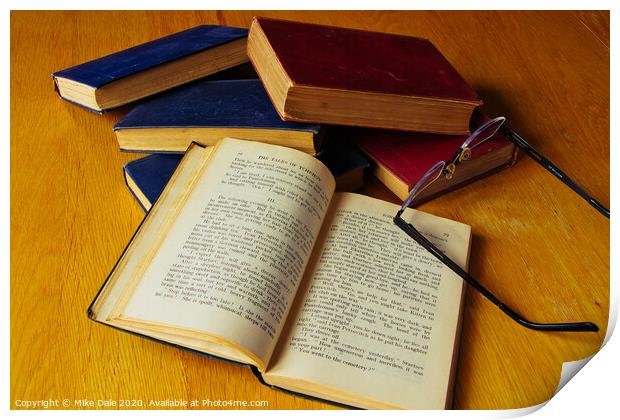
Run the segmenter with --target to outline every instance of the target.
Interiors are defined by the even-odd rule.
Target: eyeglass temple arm
[[[597,332],[599,329],[597,325],[591,322],[561,323],[538,323],[527,320],[521,316],[507,305],[501,301],[494,295],[435,246],[415,228],[400,217],[404,210],[400,210],[394,218],[395,224],[405,231],[422,246],[462,278],[512,319],[523,326],[533,330],[544,331],[567,332]]]
[[[499,130],[500,133],[506,137],[518,147],[537,162],[574,191],[607,218],[610,218],[610,211],[590,195],[582,188],[577,184],[561,170],[550,161],[540,154],[519,135],[506,126],[502,126]]]

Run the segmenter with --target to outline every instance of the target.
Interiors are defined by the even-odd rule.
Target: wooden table
[[[87,320],[86,309],[144,215],[124,185],[121,166],[139,155],[120,153],[111,127],[128,109],[99,116],[60,100],[52,89],[51,72],[196,25],[207,23],[248,27],[254,14],[418,36],[430,38],[486,101],[484,108],[490,115],[505,114],[511,126],[569,173],[605,205],[609,205],[610,176],[609,171],[609,12],[202,12],[12,12],[11,19],[11,406],[16,408],[16,400],[70,399],[105,400],[161,400],[166,399],[267,400],[271,409],[333,407],[282,393],[261,385],[247,368],[215,361],[115,331]],[[599,333],[539,333],[519,327],[476,293],[468,293],[454,404],[461,409],[517,408],[536,404],[550,398],[558,383],[562,362],[586,357],[597,351],[606,332],[609,302],[610,222],[527,157],[514,167],[419,207],[423,210],[472,225],[474,234],[471,273],[522,313],[538,321],[591,320],[603,328]],[[396,197],[372,179],[363,192],[396,202]]]

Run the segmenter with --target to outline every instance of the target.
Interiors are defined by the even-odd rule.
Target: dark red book
[[[467,135],[452,136],[432,134],[411,133],[389,130],[349,129],[343,135],[360,148],[373,163],[371,172],[385,185],[400,198],[404,200],[412,188],[431,167],[440,160],[446,161],[450,159],[466,139]],[[458,188],[473,181],[513,165],[517,159],[518,147],[497,132],[493,137],[473,150],[470,159],[459,163],[451,179],[442,176],[420,194],[412,204],[417,204]],[[476,112],[472,122],[472,130],[479,126],[485,117]]]
[[[464,134],[468,132],[472,110],[481,103],[476,93],[429,40],[414,37],[263,18],[253,20],[248,41],[248,55],[280,115],[285,119],[326,124],[347,125],[452,134]]]

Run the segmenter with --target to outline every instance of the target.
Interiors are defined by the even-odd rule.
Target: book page
[[[324,218],[336,183],[327,168],[317,160],[301,152],[281,147],[234,139],[225,139],[217,146],[177,216],[142,275],[132,294],[118,308],[115,315],[116,321],[138,323],[142,329],[157,325],[176,328],[178,335],[192,337],[201,334],[238,345],[263,362],[268,361],[290,308]]]
[[[372,407],[444,408],[449,392],[452,363],[458,329],[463,288],[463,281],[393,223],[398,206],[356,194],[336,193],[334,197],[293,311],[280,345],[265,376],[267,382],[313,395],[350,404]],[[462,267],[466,267],[470,238],[470,226],[409,209],[403,216]]]

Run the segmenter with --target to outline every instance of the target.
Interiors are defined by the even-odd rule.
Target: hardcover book
[[[138,105],[113,127],[122,151],[157,152],[184,152],[193,141],[203,145],[213,145],[220,139],[227,136],[258,141],[290,147],[312,154],[319,154],[324,146],[323,140],[324,134],[319,125],[312,125],[282,120],[271,103],[259,79],[244,80],[198,81],[150,99]]]
[[[365,157],[357,148],[342,140],[343,139],[333,138],[328,143],[324,152],[318,158],[330,171],[336,182],[336,191],[345,192],[352,192],[364,187],[364,177],[366,169],[370,167],[370,163]]]
[[[481,102],[476,93],[430,41],[420,38],[257,17],[252,23],[248,39],[248,55],[282,119],[326,124],[358,126],[449,134],[464,134],[468,132],[471,113]]]
[[[184,155],[178,154],[152,154],[126,163],[123,167],[124,175],[127,186],[130,191],[139,204],[145,211],[149,211],[152,205],[158,198],[174,172]]]
[[[124,50],[52,74],[57,90],[62,98],[94,111],[99,112],[117,107],[165,90],[235,66],[248,61],[246,53],[247,29],[222,26],[202,25]]]
[[[440,160],[449,161],[468,136],[452,136],[422,133],[411,133],[389,130],[349,129],[339,134],[359,147],[372,163],[370,170],[385,186],[404,201],[411,190],[429,168]],[[458,188],[483,177],[512,166],[516,161],[518,154],[518,148],[498,132],[481,146],[472,150],[471,159],[460,162],[452,178],[441,177],[418,196],[412,204],[418,204]],[[481,125],[485,117],[477,111],[472,118],[472,130]]]
[[[268,144],[225,138],[210,150],[195,144],[189,148],[167,186],[138,229],[87,312],[93,320],[126,331],[200,353],[250,365],[264,383],[285,390],[356,407],[437,409],[450,406],[458,345],[464,284],[459,277],[401,231],[392,220],[399,206],[354,193],[335,193],[335,179],[320,161],[297,150]],[[470,226],[407,208],[403,216],[463,268],[467,267],[471,236]]]
[[[158,198],[180,162],[183,156],[182,154],[154,154],[125,163],[123,168],[126,183],[130,191],[144,211],[148,211]],[[334,149],[330,147],[319,159],[328,167],[335,179],[337,191],[354,191],[362,187],[364,171],[370,164],[356,148],[337,145]]]

